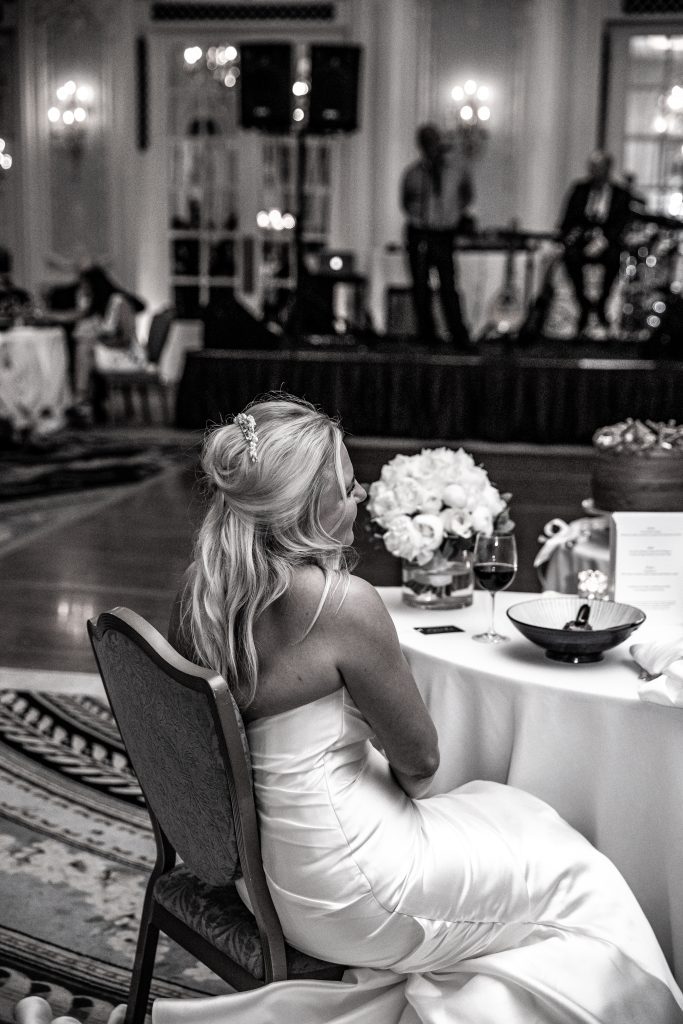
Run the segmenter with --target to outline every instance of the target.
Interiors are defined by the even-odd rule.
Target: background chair
[[[168,339],[171,326],[175,316],[175,311],[171,306],[154,314],[150,325],[146,349],[146,362],[138,366],[133,364],[129,367],[95,371],[96,403],[101,407],[119,391],[122,395],[126,418],[133,419],[135,415],[133,400],[134,391],[139,395],[143,418],[146,423],[152,423],[152,414],[149,400],[150,388],[155,389],[160,397],[163,420],[167,423],[171,422],[167,388],[159,373],[159,362]]]
[[[241,716],[224,679],[183,659],[149,623],[127,608],[117,608],[88,622],[88,630],[98,667],[132,765],[145,797],[157,845],[157,859],[146,888],[125,1024],[144,1024],[159,931],[163,931],[237,990],[249,989],[290,978],[338,980],[345,967],[310,957],[286,944],[266,883],[261,857],[247,743]],[[234,885],[242,875],[254,914],[244,906]],[[176,853],[184,863],[176,867]]]

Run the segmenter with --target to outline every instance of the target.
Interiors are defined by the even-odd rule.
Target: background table
[[[177,384],[182,374],[184,366],[186,353],[190,351],[196,351],[202,349],[204,329],[203,324],[200,320],[174,320],[171,325],[168,338],[159,361],[159,372],[162,379],[168,384]]]
[[[646,623],[629,641],[607,654],[600,664],[573,666],[548,662],[542,650],[524,639],[507,619],[504,608],[539,595],[504,592],[498,596],[497,626],[512,638],[506,644],[487,646],[471,640],[488,622],[488,595],[477,591],[473,607],[454,612],[418,611],[401,603],[400,588],[379,588],[395,623],[404,652],[439,732],[441,764],[434,781],[434,792],[442,792],[476,778],[508,783],[544,799],[616,864],[637,896],[679,981],[683,978],[683,873],[680,852],[683,846],[683,710],[640,701],[637,695],[637,670],[629,654],[629,644],[655,635],[654,623]],[[423,635],[412,629],[417,625],[438,625],[446,623],[460,625],[465,633]]]
[[[21,326],[0,333],[0,417],[9,421],[14,429],[45,432],[63,425],[65,409],[71,404],[71,393],[68,381],[68,356],[65,333],[61,327],[43,327]]]

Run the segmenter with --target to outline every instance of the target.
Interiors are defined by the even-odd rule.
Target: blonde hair
[[[253,401],[246,409],[255,419],[257,459],[252,459],[244,433],[235,422],[213,429],[205,439],[201,462],[211,495],[210,504],[196,538],[193,561],[184,597],[184,621],[189,621],[190,641],[202,662],[225,677],[240,707],[246,707],[253,701],[257,687],[258,661],[253,632],[258,617],[289,588],[294,569],[307,563],[319,566],[325,575],[324,593],[308,633],[321,610],[335,573],[348,581],[350,553],[322,527],[319,516],[321,497],[328,486],[336,480],[342,495],[345,488],[341,461],[342,431],[337,423],[303,400],[279,393]]]

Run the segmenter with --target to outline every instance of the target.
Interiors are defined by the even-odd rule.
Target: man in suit
[[[413,299],[420,338],[423,343],[430,344],[436,340],[429,275],[433,266],[439,275],[440,298],[446,324],[453,346],[459,349],[469,349],[472,345],[463,319],[460,300],[455,284],[453,253],[454,236],[473,197],[472,183],[465,164],[452,147],[445,144],[437,126],[425,123],[418,128],[415,138],[421,157],[406,169],[402,177],[400,200],[406,219],[407,250],[413,286]]]
[[[559,230],[565,247],[563,261],[575,291],[580,309],[577,333],[582,334],[586,328],[590,312],[594,310],[600,323],[607,328],[606,303],[620,266],[622,233],[631,216],[631,194],[627,189],[611,180],[612,156],[602,151],[594,151],[588,161],[588,177],[573,184],[566,199]],[[601,290],[597,303],[591,303],[585,293],[584,266],[589,263],[599,264],[604,268]]]

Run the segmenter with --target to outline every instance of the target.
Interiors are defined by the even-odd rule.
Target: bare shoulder
[[[318,611],[325,589],[325,576],[322,570],[314,565],[306,565],[297,568],[293,573],[290,584],[286,592],[272,605],[264,613],[262,624],[276,630],[280,641],[285,637],[289,639],[306,634]]]
[[[339,600],[335,600],[336,592],[331,595],[330,610],[341,628],[352,628],[356,635],[368,636],[369,634],[388,631],[393,637],[395,630],[391,618],[376,588],[365,580],[357,576],[349,576],[347,585],[340,584]]]

